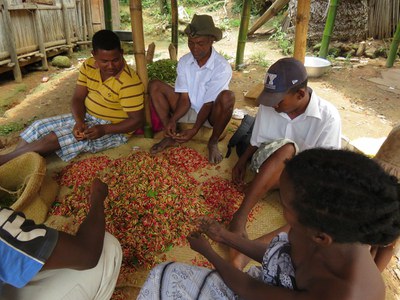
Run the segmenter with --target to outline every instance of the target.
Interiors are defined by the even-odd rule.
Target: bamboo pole
[[[39,47],[39,52],[43,54],[42,61],[42,66],[43,70],[48,70],[48,64],[47,60],[46,51],[44,44],[44,35],[43,28],[40,16],[40,10],[35,10],[34,13],[36,28],[37,36]]]
[[[244,56],[245,46],[247,39],[247,32],[249,24],[251,7],[251,0],[243,0],[243,4],[241,18],[240,26],[238,36],[237,50],[236,55],[235,68],[236,70],[240,69],[240,68],[243,63]]]
[[[171,41],[175,48],[177,55],[178,49],[178,7],[177,0],[171,0],[171,23],[172,28],[171,32],[172,34]]]
[[[308,26],[310,15],[310,0],[299,0],[297,4],[297,13],[296,18],[295,35],[294,54],[294,58],[295,58],[304,63],[305,56],[307,43],[307,38]]]
[[[283,7],[288,3],[289,3],[289,0],[276,0],[269,8],[253,25],[248,32],[248,36],[254,34],[257,29],[258,29],[270,19],[274,16],[276,16]]]
[[[4,0],[4,1],[0,1],[0,5],[2,3],[4,14],[4,23],[5,29],[4,31],[7,36],[6,41],[8,45],[8,51],[10,54],[10,58],[12,62],[13,64],[14,62],[13,68],[13,72],[14,78],[16,82],[22,82],[22,75],[18,60],[17,51],[14,35],[13,27],[12,25],[10,13],[8,7],[8,0]]]
[[[324,30],[319,53],[319,57],[326,58],[326,57],[328,53],[329,45],[334,26],[337,12],[337,8],[339,3],[339,0],[330,0],[329,8]]]
[[[396,58],[398,49],[400,42],[400,22],[399,20],[395,34],[394,34],[390,49],[386,64],[386,67],[390,68],[391,67],[392,67]]]
[[[150,138],[154,137],[153,136],[150,109],[148,91],[148,76],[146,62],[144,40],[142,10],[141,0],[130,0],[130,7],[131,23],[133,39],[133,48],[135,59],[136,65],[136,69],[137,73],[141,80],[144,86],[144,97],[145,115],[145,119],[146,123],[144,127],[144,136]]]

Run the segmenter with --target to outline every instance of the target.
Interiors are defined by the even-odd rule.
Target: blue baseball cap
[[[304,82],[308,78],[306,70],[302,62],[294,58],[284,58],[280,59],[270,66],[266,73],[265,78],[264,85],[264,89],[258,97],[257,102],[263,105],[272,107],[277,105],[284,97],[287,92],[292,88]]]

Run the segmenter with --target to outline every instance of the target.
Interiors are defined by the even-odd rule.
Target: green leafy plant
[[[277,21],[273,23],[273,27],[276,31],[271,35],[269,39],[277,42],[278,45],[284,55],[289,55],[293,53],[293,50],[294,46],[292,41],[289,37],[287,33],[282,30],[282,27],[279,21]]]
[[[172,85],[174,84],[177,76],[176,67],[177,69],[177,61],[176,61],[169,59],[162,59],[151,63],[147,65],[148,76],[150,80],[153,79],[158,79],[168,83]]]
[[[239,19],[230,19],[229,22],[230,26],[235,28],[239,28],[241,20]]]
[[[230,60],[233,58],[232,56],[222,51],[219,51],[219,52],[225,59],[229,61]]]
[[[262,52],[257,52],[253,54],[250,59],[251,59],[251,61],[261,66],[266,68],[270,66],[270,61],[265,58],[267,57],[266,53]]]

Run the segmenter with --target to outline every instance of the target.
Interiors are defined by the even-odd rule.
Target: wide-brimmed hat
[[[222,36],[222,32],[219,28],[215,27],[212,17],[209,15],[197,15],[195,14],[190,24],[188,24],[184,31],[187,35],[192,37],[197,36],[211,36],[215,37],[215,41],[217,41],[221,40]]]
[[[308,78],[306,70],[304,66],[301,62],[294,58],[282,58],[270,66],[265,76],[264,89],[258,97],[257,99],[259,103],[263,105],[272,107],[278,104],[284,97],[287,92],[292,88],[303,83]]]

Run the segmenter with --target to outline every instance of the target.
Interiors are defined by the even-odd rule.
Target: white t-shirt
[[[293,140],[297,145],[301,151],[311,148],[319,147],[339,149],[341,146],[341,121],[339,113],[334,105],[317,96],[315,92],[310,89],[312,92],[311,98],[305,112],[292,120],[286,113],[277,113],[274,108],[261,105],[259,106],[250,142],[252,146],[259,146],[264,142],[271,142],[280,139],[287,138]]]
[[[191,108],[195,110],[197,114],[205,103],[216,101],[215,100],[221,91],[229,89],[229,85],[232,75],[232,70],[230,65],[225,58],[212,47],[212,53],[206,64],[200,68],[197,62],[190,52],[181,57],[178,63],[177,70],[177,78],[175,84],[175,92],[180,93],[188,93],[191,103]]]

